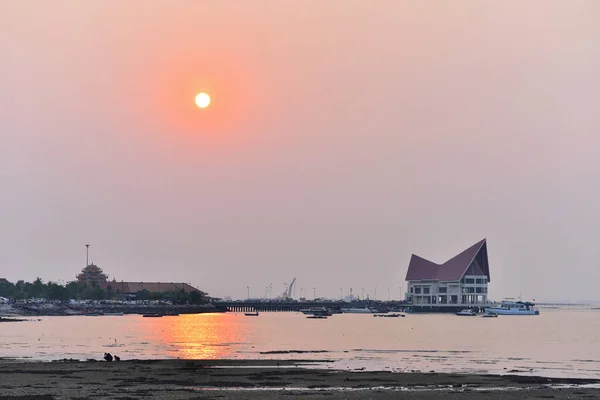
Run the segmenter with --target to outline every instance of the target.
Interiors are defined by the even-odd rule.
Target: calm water
[[[600,310],[543,310],[540,316],[501,316],[497,318],[463,317],[441,314],[410,314],[403,318],[374,318],[370,315],[351,314],[335,315],[325,320],[306,319],[304,315],[293,313],[263,313],[258,317],[247,317],[242,314],[206,314],[156,318],[144,318],[140,316],[102,316],[41,317],[31,322],[0,324],[0,357],[32,358],[38,360],[100,358],[105,351],[117,354],[124,359],[181,358],[209,358],[253,359],[260,358],[328,359],[336,361],[326,367],[338,368],[404,371],[449,371],[490,373],[518,373],[551,376],[571,376],[600,378]],[[286,350],[321,351],[327,352],[292,354],[267,354],[269,352]]]

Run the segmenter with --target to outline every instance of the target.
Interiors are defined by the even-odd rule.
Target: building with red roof
[[[442,264],[435,263],[413,254],[410,261],[406,277],[408,283],[406,300],[416,306],[428,306],[432,308],[441,308],[446,306],[479,307],[487,304],[488,285],[490,278],[486,239],[484,239]]]

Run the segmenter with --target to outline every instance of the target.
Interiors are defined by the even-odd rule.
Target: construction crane
[[[292,297],[293,289],[296,279],[297,278],[293,278],[293,279],[289,285],[289,287],[286,283],[286,290],[283,295],[284,298],[287,299],[291,299]]]
[[[270,299],[271,297],[272,283],[270,283],[265,289],[265,293],[264,298],[266,299]]]

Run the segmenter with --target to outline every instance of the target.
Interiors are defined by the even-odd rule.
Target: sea
[[[100,360],[105,352],[127,359],[266,359],[323,360],[317,367],[350,370],[376,370],[402,372],[444,372],[490,374],[513,374],[560,377],[600,378],[600,307],[542,307],[539,316],[501,316],[497,318],[461,317],[450,314],[406,314],[406,318],[375,318],[369,314],[336,314],[326,319],[308,319],[302,313],[284,312],[266,312],[254,317],[238,313],[195,314],[146,319],[140,315],[41,317],[29,318],[24,322],[0,323],[0,358],[6,359],[50,361],[63,359]]]

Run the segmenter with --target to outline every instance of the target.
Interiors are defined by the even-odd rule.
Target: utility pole
[[[313,287],[313,301],[317,300],[316,299],[316,287]]]
[[[402,289],[400,285],[399,288],[399,293],[400,295],[399,300],[402,301]]]
[[[250,296],[250,288],[251,287],[247,286],[247,300],[249,300]]]
[[[362,288],[362,292],[361,297],[362,300],[365,300],[364,292],[364,288]]]
[[[85,244],[86,250],[86,268],[89,264],[89,250],[90,244]]]

